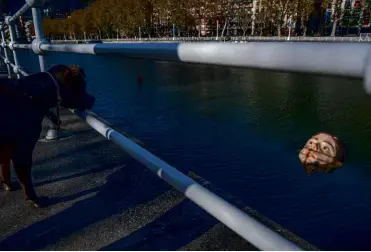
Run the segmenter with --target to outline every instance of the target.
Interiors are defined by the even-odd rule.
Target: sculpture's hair
[[[334,138],[337,144],[337,152],[336,159],[342,163],[343,163],[346,157],[346,149],[345,144],[336,138]]]

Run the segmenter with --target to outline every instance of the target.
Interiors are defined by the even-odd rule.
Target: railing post
[[[26,2],[32,9],[32,15],[34,24],[35,34],[35,38],[32,42],[32,49],[36,55],[37,54],[39,59],[40,69],[42,72],[46,70],[45,53],[41,50],[40,46],[43,44],[50,44],[45,39],[42,26],[42,20],[40,8],[44,6],[46,0],[26,0]],[[59,127],[50,121],[48,130],[46,136],[45,135],[46,140],[57,140],[59,137]],[[56,108],[52,108],[52,112],[56,112]]]
[[[43,29],[42,31],[42,26],[41,13],[39,8],[32,7],[32,13],[34,25],[35,33],[35,40],[33,41],[33,45],[38,45],[46,42],[44,36]],[[45,57],[41,50],[37,50],[36,54],[38,54],[39,59],[40,69],[41,71],[45,71],[46,70],[45,65]]]
[[[17,53],[13,46],[16,42],[15,30],[13,25],[15,24],[12,22],[10,22],[11,16],[7,16],[5,19],[5,21],[8,26],[11,41],[8,45],[11,50],[12,50],[14,61],[15,67],[13,67],[13,70],[19,80],[20,76],[19,71],[18,71],[20,67],[17,55]]]
[[[12,72],[10,71],[12,71],[10,67],[8,53],[8,51],[6,47],[6,43],[5,34],[3,29],[1,29],[1,33],[2,45],[4,52],[5,59],[4,62],[7,66],[8,74],[8,78],[11,78],[12,76]]]

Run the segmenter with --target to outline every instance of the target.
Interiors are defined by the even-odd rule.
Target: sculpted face
[[[307,142],[304,147],[299,154],[299,158],[305,169],[309,176],[313,171],[326,172],[330,173],[341,166],[344,158],[344,151],[342,146],[337,138],[328,133],[322,132],[312,136]]]

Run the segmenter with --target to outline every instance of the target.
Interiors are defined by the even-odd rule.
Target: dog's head
[[[47,70],[57,80],[59,88],[59,92],[61,100],[60,106],[67,108],[83,110],[92,108],[95,102],[95,98],[86,91],[87,85],[85,79],[85,74],[84,70],[80,67],[76,65],[69,66],[61,65],[55,65]]]
[[[336,169],[342,166],[345,158],[345,152],[343,144],[339,140],[338,138],[328,133],[321,132],[312,136],[307,142],[299,154],[299,158],[307,173],[309,175],[314,171],[331,173]]]

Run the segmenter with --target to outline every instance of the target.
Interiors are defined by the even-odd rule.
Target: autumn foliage
[[[74,11],[67,19],[55,18],[43,18],[43,24],[45,35],[49,37],[88,38],[96,38],[155,37],[172,36],[174,26],[176,35],[185,36],[201,36],[201,29],[207,30],[206,35],[215,36],[217,30],[220,37],[226,35],[227,27],[234,27],[239,35],[276,35],[280,36],[283,32],[287,32],[289,23],[296,24],[305,36],[307,28],[307,21],[315,11],[316,3],[320,2],[322,14],[326,8],[334,8],[332,19],[335,27],[338,21],[339,12],[344,12],[341,6],[342,0],[209,0],[94,0],[87,8]],[[364,5],[366,1],[359,1]]]

